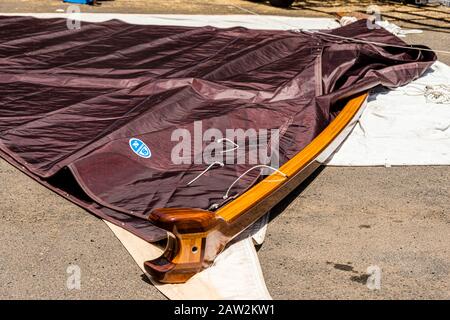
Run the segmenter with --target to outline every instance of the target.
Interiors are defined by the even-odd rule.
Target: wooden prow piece
[[[159,227],[168,231],[168,240],[166,249],[161,257],[150,261],[145,262],[146,271],[150,274],[157,280],[164,283],[182,283],[211,264],[216,256],[220,253],[224,246],[222,243],[220,233],[216,232],[220,225],[225,222],[214,213],[206,210],[187,208],[164,208],[155,210],[150,214],[149,219],[154,225]]]

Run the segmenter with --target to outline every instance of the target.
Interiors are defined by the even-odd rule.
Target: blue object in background
[[[94,0],[64,0],[62,1],[68,3],[85,4],[89,4],[89,5],[93,3]]]

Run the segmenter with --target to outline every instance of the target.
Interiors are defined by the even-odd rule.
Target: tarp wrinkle
[[[131,25],[117,20],[95,23],[84,22],[80,31],[67,30],[66,19],[37,19],[30,17],[0,17],[0,155],[37,180],[92,212],[148,241],[155,241],[165,237],[164,233],[145,220],[150,211],[159,207],[191,207],[207,209],[214,203],[221,203],[225,191],[239,175],[255,164],[227,165],[214,169],[214,173],[187,187],[188,183],[204,169],[205,165],[174,165],[170,155],[176,143],[170,138],[175,129],[185,129],[193,135],[195,121],[202,121],[202,129],[215,128],[225,133],[227,129],[280,129],[280,166],[291,158],[314,139],[341,110],[336,102],[380,85],[391,87],[403,85],[420,76],[437,59],[434,53],[338,40],[327,35],[275,30],[252,30],[240,27],[233,28]],[[368,30],[365,20],[329,32],[338,35],[400,45],[406,43],[383,29]],[[151,158],[139,157],[129,148],[130,138],[140,138],[151,152]],[[258,172],[251,172],[232,188],[238,195],[257,179]]]

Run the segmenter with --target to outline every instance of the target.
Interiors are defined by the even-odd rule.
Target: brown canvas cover
[[[230,28],[132,25],[116,20],[99,23],[83,22],[79,30],[69,30],[65,19],[38,19],[30,17],[0,17],[0,156],[43,184],[93,213],[118,225],[151,242],[165,237],[165,232],[151,225],[146,218],[153,209],[164,207],[189,207],[207,209],[214,203],[224,204],[223,194],[237,177],[250,168],[252,164],[227,165],[216,168],[190,186],[186,184],[206,168],[205,164],[173,164],[170,153],[177,142],[171,141],[171,133],[178,128],[184,128],[193,133],[194,121],[202,121],[202,129],[280,129],[280,165],[289,160],[321,132],[339,112],[344,99],[379,85],[390,87],[401,86],[422,75],[437,58],[433,52],[363,43],[308,32],[253,30],[240,27]],[[359,21],[347,26],[324,32],[346,37],[405,46],[403,41],[383,29],[369,29],[366,21]],[[257,181],[260,174],[256,169],[243,177],[233,188],[233,195],[237,196]],[[151,153],[149,158],[140,157],[129,148],[131,138],[138,138],[147,145]]]

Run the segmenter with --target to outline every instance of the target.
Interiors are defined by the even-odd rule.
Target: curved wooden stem
[[[146,269],[156,280],[166,283],[182,283],[212,263],[228,242],[255,222],[303,181],[316,169],[337,149],[356,123],[362,111],[367,94],[363,94],[351,99],[335,119],[309,144],[281,167],[280,171],[285,174],[285,179],[280,179],[279,173],[273,174],[251,188],[235,200],[231,201],[215,212],[190,208],[172,208],[156,209],[150,214],[149,219],[153,224],[168,231],[169,235],[167,247],[162,256],[154,260],[145,262]]]

